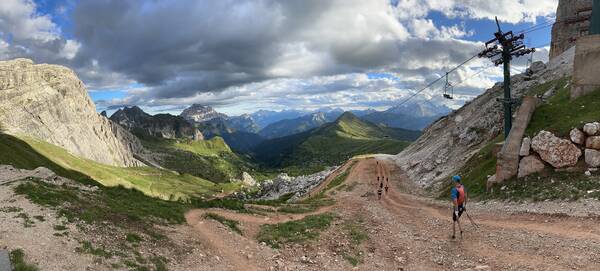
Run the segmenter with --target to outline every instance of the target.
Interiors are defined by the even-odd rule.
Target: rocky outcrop
[[[587,165],[593,168],[595,168],[600,167],[600,151],[591,149],[586,149],[585,152],[585,161]]]
[[[527,74],[533,74],[538,73],[546,69],[546,64],[541,61],[537,61],[531,64],[531,66],[526,71]]]
[[[456,172],[474,155],[482,148],[501,133],[503,125],[502,106],[498,105],[497,98],[503,98],[502,83],[498,83],[493,87],[487,90],[479,96],[459,109],[433,123],[424,130],[422,136],[403,151],[395,157],[396,162],[403,168],[410,180],[422,186],[428,186],[438,183]],[[513,97],[518,98],[522,97],[533,87],[572,74],[572,66],[574,54],[574,50],[569,50],[562,55],[546,64],[546,68],[529,76],[521,75],[514,75],[511,82]]]
[[[249,187],[255,186],[258,184],[254,178],[248,173],[243,171],[241,179],[242,180],[234,179],[231,181],[235,183],[240,183],[244,186]]]
[[[577,162],[582,153],[580,149],[568,140],[559,138],[547,131],[540,131],[532,140],[532,149],[539,154],[542,159],[556,168],[560,168],[570,166],[574,166]]]
[[[180,138],[185,138],[193,140],[203,140],[204,138],[200,131],[182,117],[165,114],[150,115],[137,106],[132,106],[134,107],[120,109],[113,114],[110,119],[132,132],[140,132],[152,136],[163,138],[175,139]]]
[[[247,186],[255,186],[257,183],[255,179],[248,173],[247,172],[243,172],[242,175],[242,183]]]
[[[545,165],[538,157],[534,155],[530,155],[523,158],[521,160],[519,164],[518,174],[518,178],[520,178],[531,175],[531,174],[538,173],[544,170],[545,166]]]
[[[15,168],[10,165],[0,165],[0,184],[3,184],[18,180],[24,179],[29,177],[36,178],[40,178],[44,179],[49,178],[56,177],[55,173],[49,169],[44,167],[39,167],[33,170],[19,169]]]
[[[140,142],[126,130],[97,113],[95,106],[88,94],[83,83],[77,77],[73,71],[65,67],[45,64],[34,64],[32,60],[22,59],[0,62],[0,124],[6,132],[17,135],[31,136],[61,147],[75,155],[105,164],[117,166],[141,166],[141,162],[134,158],[134,153],[142,149]]]
[[[284,173],[280,174],[274,180],[267,180],[261,183],[260,190],[256,196],[257,199],[268,200],[277,199],[284,195],[294,194],[290,199],[291,202],[302,197],[308,193],[322,182],[328,176],[338,168],[333,167],[311,175],[303,176],[291,177]]]
[[[576,40],[581,36],[581,32],[584,27],[589,27],[590,23],[586,16],[588,16],[591,11],[582,13],[578,12],[583,8],[590,7],[592,6],[592,0],[560,0],[557,8],[556,17],[556,22],[552,28],[552,32],[550,54],[550,58],[553,59],[575,45]],[[573,21],[570,24],[569,21]]]

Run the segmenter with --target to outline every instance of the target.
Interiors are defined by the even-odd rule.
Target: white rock
[[[532,149],[540,155],[541,159],[547,162],[556,168],[560,168],[575,165],[582,154],[581,150],[569,140],[562,139],[555,136],[550,132],[546,131],[540,131],[532,140]]]
[[[585,152],[585,160],[588,165],[593,168],[600,167],[600,151],[592,149],[586,149]]]
[[[579,145],[583,145],[585,142],[586,138],[585,133],[580,130],[576,128],[575,128],[570,131],[570,138],[572,142]]]
[[[531,139],[528,137],[524,137],[526,138],[523,138],[521,146],[519,153],[520,156],[528,156],[530,153],[531,143]]]
[[[242,183],[247,186],[255,186],[257,183],[253,177],[248,173],[247,172],[243,172],[242,177]]]
[[[521,159],[520,164],[519,162],[518,178],[520,178],[536,173],[543,171],[545,167],[545,165],[538,157],[534,155],[530,155],[525,157]]]
[[[591,136],[587,138],[585,144],[586,148],[598,150],[600,150],[600,136]]]
[[[583,130],[587,135],[592,136],[597,135],[600,131],[600,123],[596,122],[592,123],[588,123],[584,125]]]

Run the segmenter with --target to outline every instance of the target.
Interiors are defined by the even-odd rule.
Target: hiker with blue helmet
[[[453,230],[452,239],[455,239],[455,227],[458,223],[459,230],[462,238],[463,232],[460,223],[460,218],[462,214],[465,210],[465,208],[467,201],[467,195],[465,187],[461,184],[461,177],[457,175],[452,177],[452,181],[454,186],[451,190],[451,197],[453,204]]]

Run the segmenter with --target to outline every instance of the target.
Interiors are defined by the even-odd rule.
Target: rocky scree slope
[[[503,109],[497,98],[503,98],[502,82],[497,84],[459,109],[440,119],[426,128],[420,138],[397,155],[395,160],[405,171],[410,179],[421,186],[427,187],[438,183],[458,170],[475,154],[487,144],[501,134],[503,125]],[[534,63],[530,71],[530,75],[521,74],[512,76],[511,88],[513,97],[518,98],[523,97],[531,88],[556,79],[571,75],[573,69],[574,47],[545,65],[541,63]]]
[[[138,140],[126,130],[96,112],[95,106],[88,95],[84,85],[72,70],[62,66],[43,64],[36,64],[32,61],[27,59],[18,59],[9,61],[0,61],[0,125],[5,132],[19,136],[28,136],[38,138],[63,148],[78,156],[96,161],[104,164],[118,166],[142,166],[141,162],[134,158],[134,154],[143,150],[142,146]]]
[[[140,132],[144,134],[161,138],[173,139],[184,138],[194,140],[202,140],[204,138],[201,132],[183,118],[179,116],[175,116],[168,114],[164,114],[150,115],[137,106],[132,106],[134,107],[120,109],[113,114],[110,119],[132,132]]]

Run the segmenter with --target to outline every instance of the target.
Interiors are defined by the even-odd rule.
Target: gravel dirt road
[[[344,184],[354,189],[334,189],[327,193],[336,200],[335,205],[320,209],[313,213],[292,215],[279,213],[251,214],[242,214],[220,209],[190,211],[186,216],[188,224],[192,226],[199,240],[220,257],[222,270],[461,270],[600,270],[600,219],[596,216],[572,216],[504,211],[497,203],[493,209],[489,206],[477,204],[471,209],[467,205],[467,210],[481,227],[475,229],[464,215],[461,221],[465,232],[463,238],[451,239],[451,203],[420,197],[417,189],[407,181],[403,173],[393,162],[382,157],[359,160],[352,168]],[[300,219],[307,215],[330,212],[337,215],[336,222],[317,239],[306,244],[292,244],[276,250],[257,242],[255,238],[261,225],[277,223]],[[348,246],[348,237],[342,229],[348,221],[360,221],[368,234],[368,239],[360,245],[361,262],[355,268],[346,260],[344,251]],[[240,222],[243,235],[233,233],[218,222],[204,219],[202,215],[207,212],[211,212]],[[378,200],[378,175],[382,181],[389,177],[389,190]]]

